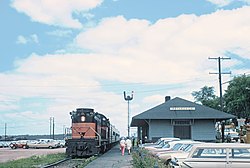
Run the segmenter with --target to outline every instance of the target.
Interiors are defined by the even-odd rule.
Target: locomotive
[[[70,112],[72,123],[72,138],[67,140],[66,141],[66,153],[68,156],[73,158],[78,157],[87,157],[101,153],[105,152],[119,142],[120,135],[117,129],[112,125],[110,123],[109,119],[104,116],[104,115],[94,111],[94,109],[88,108],[79,108],[74,111]]]

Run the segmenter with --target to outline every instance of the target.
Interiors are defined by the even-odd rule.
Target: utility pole
[[[216,58],[210,58],[208,59],[213,59],[218,60],[218,71],[220,72],[216,73],[208,73],[211,74],[218,74],[219,76],[219,82],[220,98],[220,107],[222,112],[223,110],[223,103],[222,88],[222,81],[221,74],[231,74],[231,72],[221,72],[221,60],[232,59],[230,58],[218,57]],[[222,134],[222,142],[226,141],[225,140],[224,132],[225,124],[226,123],[222,122],[221,130]]]
[[[63,125],[63,139],[65,139],[66,131],[65,125]]]
[[[5,123],[5,142],[7,138],[7,123]]]
[[[128,103],[128,137],[130,137],[130,115],[129,104],[129,100],[130,102],[133,98],[133,90],[130,97],[129,95],[127,96],[126,97],[126,93],[124,90],[124,98]]]
[[[53,120],[53,140],[54,138],[54,129],[55,125],[54,121],[54,117],[52,118]]]
[[[51,133],[52,127],[52,123],[51,125],[52,121],[52,117],[50,117],[49,121],[50,119],[50,140],[52,138],[51,136],[52,134]]]

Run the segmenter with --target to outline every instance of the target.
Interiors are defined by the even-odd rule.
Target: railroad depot
[[[234,118],[236,116],[215,109],[192,102],[178,97],[171,99],[169,95],[165,97],[165,102],[157,106],[143,112],[133,117],[132,118],[131,127],[137,127],[138,138],[142,140],[142,142],[149,141],[154,141],[161,137],[177,137],[183,139],[189,139],[201,141],[216,141],[216,131],[215,126],[216,122]]]

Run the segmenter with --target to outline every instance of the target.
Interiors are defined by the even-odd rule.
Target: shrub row
[[[140,149],[142,148],[136,150],[132,153],[133,163],[133,168],[166,168],[167,166],[162,163],[164,162],[162,162],[156,158],[149,154],[147,150],[143,149]]]

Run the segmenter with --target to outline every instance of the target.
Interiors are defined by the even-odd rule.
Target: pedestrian
[[[124,137],[122,137],[120,141],[120,149],[123,156],[125,151],[126,142]]]
[[[240,126],[239,136],[240,138],[240,143],[244,143],[244,137],[243,126]]]
[[[129,136],[126,140],[126,147],[128,151],[129,156],[130,155],[132,143],[130,139],[129,140]]]
[[[132,141],[132,148],[134,148],[135,144],[135,138],[133,136]]]

